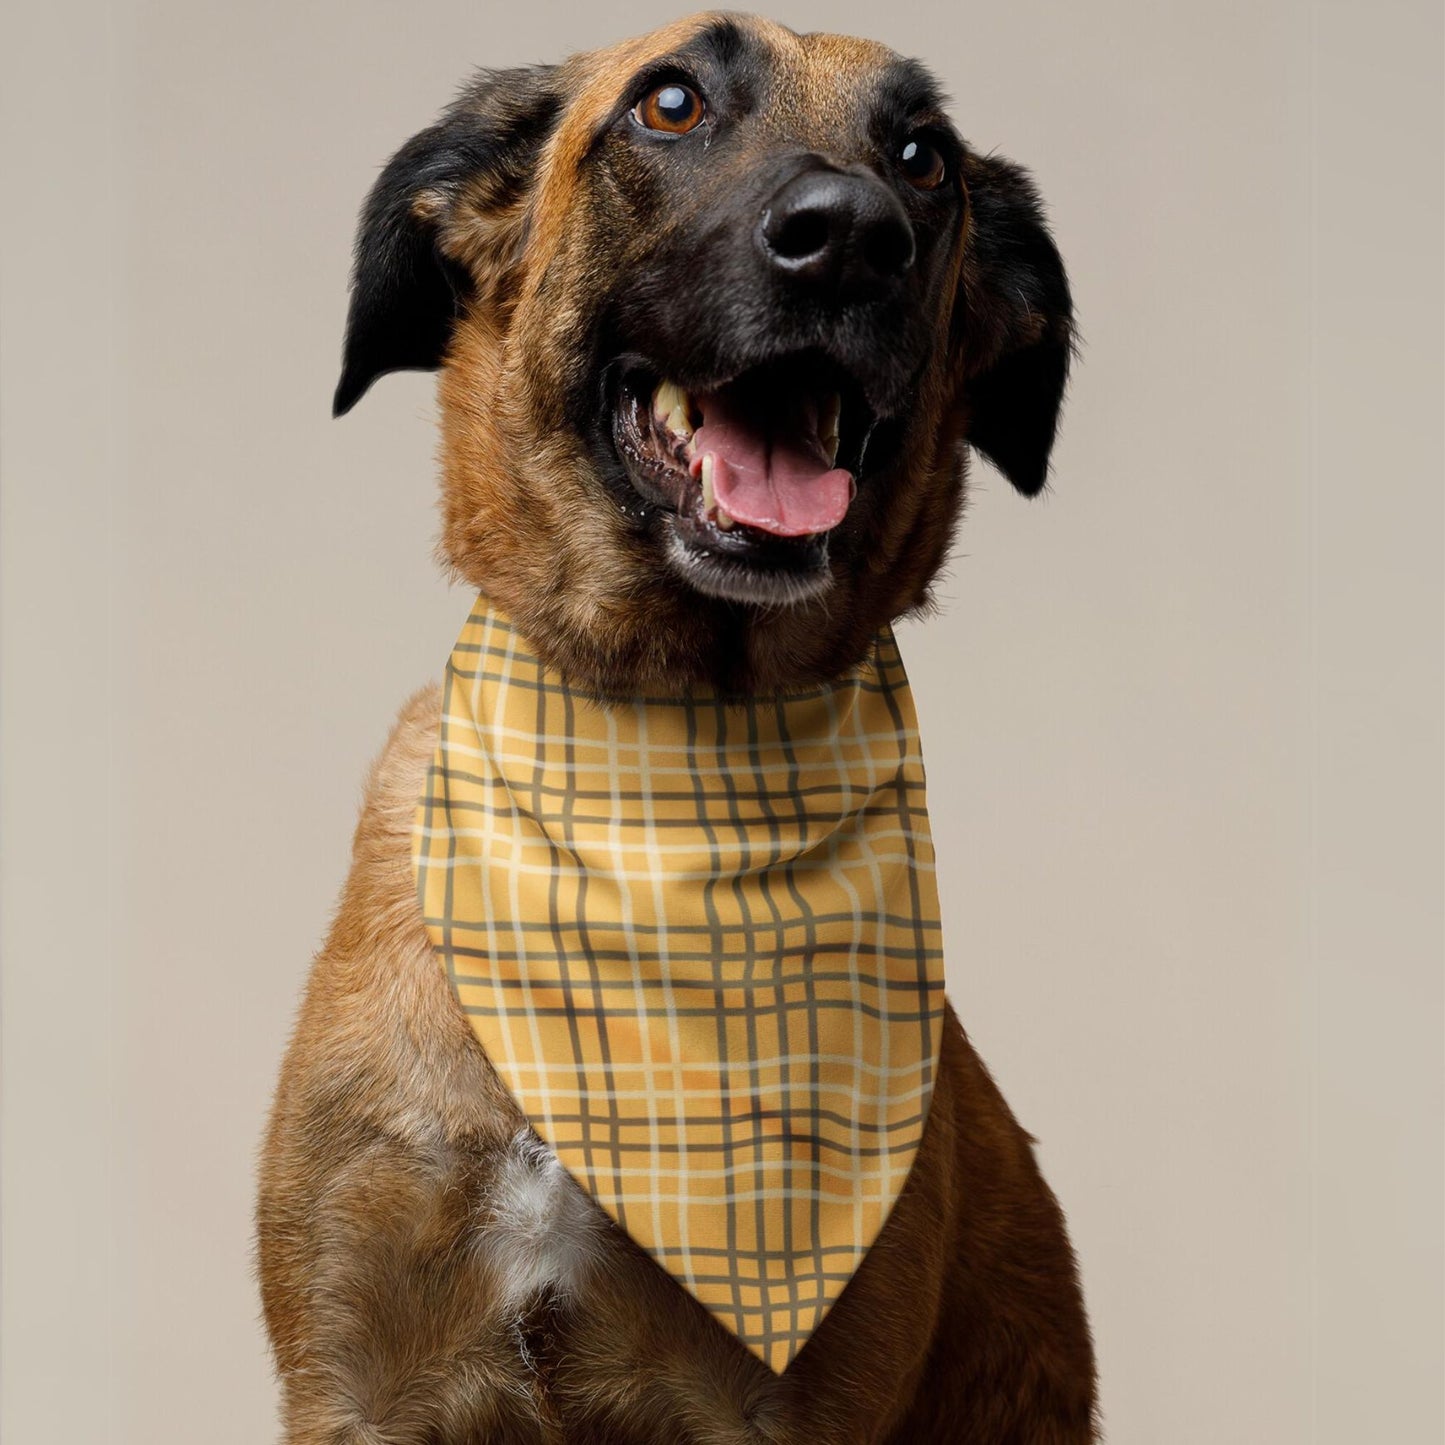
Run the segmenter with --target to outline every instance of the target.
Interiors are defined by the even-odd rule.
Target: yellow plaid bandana
[[[840,682],[798,693],[730,701],[713,695],[606,699],[564,683],[484,597],[477,604],[448,662],[440,739],[414,826],[414,857],[425,924],[478,1039],[538,1133],[609,1215],[772,1369],[782,1373],[844,1288],[887,1217],[918,1150],[933,1085],[944,1008],[939,915],[916,716],[892,631],[880,633],[866,662]]]

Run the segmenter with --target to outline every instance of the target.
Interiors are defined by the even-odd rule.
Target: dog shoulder
[[[359,819],[353,837],[351,866],[327,942],[314,963],[312,990],[332,985],[352,1000],[340,1013],[355,1012],[358,1002],[387,1014],[399,1010],[405,1016],[428,1015],[452,1034],[460,1020],[449,997],[421,916],[412,861],[412,831],[440,727],[441,688],[433,684],[415,693],[403,706],[366,780]]]
[[[314,960],[282,1081],[312,1100],[342,1101],[347,1116],[363,1116],[389,1136],[415,1139],[491,1130],[503,1144],[519,1124],[514,1106],[508,1106],[441,969],[422,920],[411,857],[411,832],[440,727],[441,688],[432,685],[414,694],[402,708],[366,782],[349,873],[327,938]]]
[[[440,684],[432,683],[415,692],[403,705],[386,742],[372,766],[364,790],[362,810],[353,839],[353,856],[357,863],[394,863],[398,856],[408,858],[415,811],[438,740],[442,694]]]

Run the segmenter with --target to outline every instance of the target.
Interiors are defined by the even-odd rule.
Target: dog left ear
[[[1073,305],[1063,263],[1045,222],[1038,192],[1023,169],[999,158],[968,155],[963,173],[970,206],[969,235],[963,266],[960,303],[955,309],[955,353],[963,358],[962,389],[968,412],[967,441],[990,459],[1022,494],[1033,496],[1044,488],[1074,347]]]
[[[346,414],[380,375],[404,369],[436,370],[442,361],[463,301],[476,290],[479,272],[511,239],[511,229],[496,218],[518,219],[540,150],[561,108],[552,65],[481,73],[435,125],[417,134],[391,158],[368,196],[358,228],[342,373],[333,401],[333,416]],[[467,239],[456,245],[458,228]]]

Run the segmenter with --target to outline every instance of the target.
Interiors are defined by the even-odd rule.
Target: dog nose
[[[880,292],[903,275],[914,264],[915,248],[912,229],[897,197],[874,175],[816,169],[797,176],[781,187],[767,206],[757,233],[757,241],[770,268],[796,281],[851,296]]]

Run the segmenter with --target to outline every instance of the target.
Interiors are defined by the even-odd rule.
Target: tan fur
[[[928,1129],[905,1193],[847,1291],[784,1376],[776,1377],[564,1179],[551,1178],[437,965],[416,902],[409,834],[439,725],[439,690],[431,686],[407,703],[371,776],[337,918],[314,965],[281,1075],[262,1160],[258,1232],[263,1304],[282,1383],[288,1445],[494,1445],[495,1441],[691,1445],[972,1442],[976,1445],[1084,1445],[1093,1438],[1093,1360],[1059,1208],[1036,1169],[1031,1148],[949,1009]],[[578,300],[601,283],[587,238],[588,198],[577,193],[577,159],[624,76],[695,32],[697,18],[568,63],[569,102],[528,195],[422,193],[413,204],[440,221],[442,244],[478,278],[478,297],[459,322],[441,379],[445,558],[457,574],[488,589],[544,654],[583,676],[622,676],[633,687],[687,679],[690,658],[718,646],[719,611],[665,578],[613,509],[595,505],[585,459],[550,419]],[[880,622],[921,604],[946,548],[959,500],[960,358],[950,356],[924,378],[914,467],[864,569],[839,579],[834,593],[745,638],[745,677],[760,688],[836,673],[862,650]],[[797,35],[751,20],[768,38],[792,96],[778,122],[825,145],[847,100],[839,75],[865,74],[888,53],[867,41]],[[950,263],[962,289],[970,283],[962,244]]]

